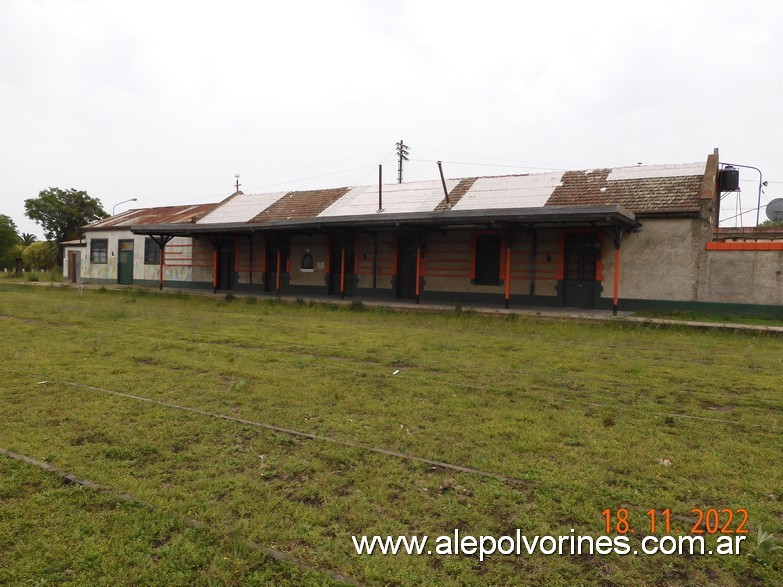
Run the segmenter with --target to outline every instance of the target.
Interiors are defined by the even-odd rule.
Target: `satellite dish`
[[[769,202],[766,207],[766,214],[769,219],[776,222],[783,221],[783,198],[776,198]]]

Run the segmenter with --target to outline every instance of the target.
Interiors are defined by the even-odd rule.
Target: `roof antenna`
[[[236,182],[235,184],[236,192],[239,192],[240,185],[242,185],[239,182],[240,175],[238,174],[236,174],[234,175]]]

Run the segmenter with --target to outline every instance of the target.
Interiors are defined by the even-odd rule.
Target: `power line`
[[[532,169],[554,171],[561,171],[568,170],[568,168],[535,167],[528,165],[504,165],[484,163],[457,161],[450,161],[444,160],[443,163],[447,163],[455,165],[484,166],[482,167],[494,167],[512,169]],[[438,163],[434,160],[420,159],[411,159],[411,161],[433,163]]]
[[[374,159],[374,153],[368,153],[351,157],[343,158],[322,163],[319,163],[298,168],[266,175],[266,177],[273,178],[308,170],[316,168],[339,164],[345,162],[371,158]]]
[[[262,186],[255,188],[251,188],[254,190],[260,190],[281,185],[291,184],[296,182],[328,176],[366,168],[368,166],[365,165],[361,166],[345,169],[299,178]]]
[[[543,169],[547,169],[551,168],[556,170],[565,169],[578,169],[581,167],[575,166],[568,166],[563,164],[553,163],[529,162],[512,159],[460,153],[450,152],[432,149],[420,148],[419,151],[429,151],[439,154],[443,153],[444,154],[455,155],[463,157],[483,159],[488,159],[498,161],[503,161],[511,163],[516,163],[526,168]],[[476,165],[482,165],[477,163],[476,163]]]

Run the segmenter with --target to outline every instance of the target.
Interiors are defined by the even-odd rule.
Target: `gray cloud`
[[[759,166],[771,182],[765,199],[783,196],[783,166],[777,145],[780,124],[782,8],[775,2],[661,2],[653,6],[628,3],[411,2],[369,3],[355,1],[278,3],[230,2],[101,2],[89,1],[29,2],[18,0],[0,4],[0,185],[0,213],[9,214],[25,232],[41,232],[23,217],[23,200],[50,186],[85,188],[107,206],[135,196],[142,206],[221,200],[231,191],[234,173],[240,173],[244,189],[328,187],[374,181],[378,163],[402,137],[412,149],[406,179],[436,178],[435,160],[443,159],[449,176],[527,172],[536,167],[591,167],[704,160],[713,147],[720,147],[723,160]],[[743,171],[744,205],[754,206],[758,178]],[[386,159],[386,179],[394,179],[393,155]]]

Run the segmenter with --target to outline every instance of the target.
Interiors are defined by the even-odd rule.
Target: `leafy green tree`
[[[11,254],[13,258],[14,271],[14,275],[18,277],[22,276],[22,271],[24,267],[24,252],[26,247],[19,243],[16,244],[11,247]]]
[[[778,227],[783,226],[783,221],[775,220],[765,220],[767,221],[762,222],[757,226],[761,227]]]
[[[13,267],[15,262],[15,257],[12,250],[14,246],[19,243],[19,237],[15,223],[9,216],[0,214],[0,269]]]
[[[40,192],[38,197],[25,200],[25,208],[27,217],[39,224],[43,228],[46,239],[58,243],[79,237],[81,227],[85,225],[108,216],[101,204],[100,200],[88,196],[86,192],[73,189],[50,188]]]
[[[59,249],[58,244],[50,241],[36,241],[26,247],[23,252],[23,263],[26,268],[35,269],[51,270],[56,266]]]

